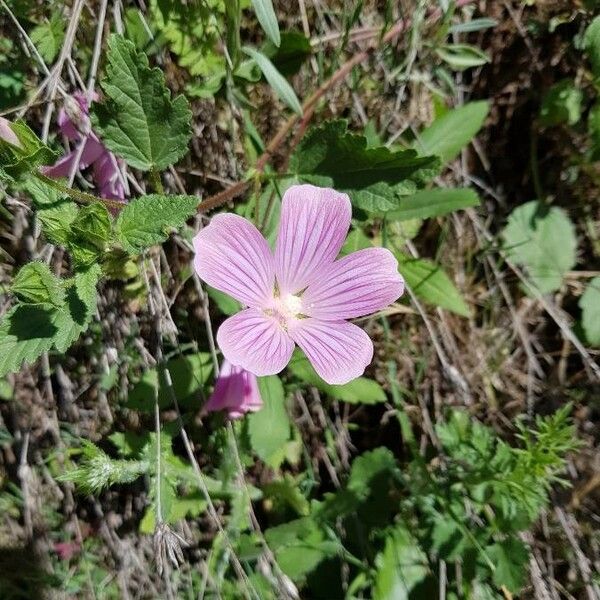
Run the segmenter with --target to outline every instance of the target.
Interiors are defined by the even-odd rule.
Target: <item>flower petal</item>
[[[280,372],[286,366],[290,359],[294,348],[294,342],[281,326],[277,319],[266,315],[261,311],[254,308],[250,308],[242,311],[224,321],[217,333],[217,341],[226,359],[234,365],[241,367],[257,376],[273,375]]]
[[[317,279],[320,271],[324,266],[329,266],[339,253],[349,228],[351,217],[351,205],[348,196],[329,188],[321,188],[310,185],[297,185],[289,188],[283,196],[280,222],[275,251],[275,268],[279,287],[283,294],[295,294],[304,289],[313,280]]]
[[[397,260],[389,250],[382,248],[366,248],[352,253],[334,262],[332,266],[326,270],[318,281],[311,283],[302,297],[302,307],[309,316],[325,320],[337,320],[354,318],[370,314],[384,308],[401,296],[404,290],[404,282],[398,270]]]
[[[237,215],[227,213],[214,216],[209,225],[200,231],[194,239],[195,256],[194,263],[197,274],[209,285],[231,296],[246,305],[258,308],[266,306],[273,296],[274,278],[274,263],[271,251],[265,239],[249,221]]]
[[[351,323],[344,321],[324,321],[313,318],[299,319],[290,330],[290,335],[304,352],[320,377],[329,384],[344,384],[362,375],[367,365],[371,362],[373,355],[373,345],[369,337],[362,329]]]
[[[79,143],[77,143],[77,147],[60,158],[54,165],[42,167],[41,171],[44,175],[54,178],[69,177],[74,163],[79,154]],[[83,151],[82,149],[77,169],[85,169],[101,157],[105,151],[101,143],[94,137],[91,136],[85,139]]]

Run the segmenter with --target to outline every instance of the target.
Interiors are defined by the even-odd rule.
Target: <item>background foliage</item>
[[[600,141],[600,19],[595,2],[337,1],[205,0],[139,2],[0,0],[0,108],[19,144],[0,140],[0,285],[0,598],[211,598],[410,599],[575,598],[600,599],[597,472],[600,311],[598,164]],[[352,228],[342,253],[382,245],[395,253],[408,288],[400,302],[361,323],[375,342],[375,358],[365,375],[343,386],[326,385],[298,350],[282,374],[259,379],[264,409],[233,423],[202,408],[215,383],[214,330],[238,303],[199,282],[191,267],[193,235],[215,210],[230,209],[252,220],[271,241],[277,228],[281,195],[298,181],[333,187],[349,194],[353,207]],[[92,172],[84,167],[62,181],[41,173],[70,147],[56,125],[57,111],[74,91],[95,92],[89,123],[80,113],[79,134],[94,135],[118,158],[129,194],[126,204],[98,197]]]

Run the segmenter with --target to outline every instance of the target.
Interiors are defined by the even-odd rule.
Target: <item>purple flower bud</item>
[[[233,365],[228,361],[224,360],[213,392],[204,407],[206,412],[227,411],[229,418],[234,419],[242,417],[245,413],[258,411],[263,405],[259,390],[256,376],[240,367]]]
[[[0,139],[1,139],[15,146],[20,147],[21,145],[18,138],[14,132],[11,127],[11,122],[3,117],[0,117]]]

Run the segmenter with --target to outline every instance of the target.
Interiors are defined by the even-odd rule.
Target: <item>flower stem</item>
[[[101,202],[112,208],[122,209],[124,205],[122,202],[99,197],[64,185],[57,181],[39,172],[32,173],[36,178],[56,190],[70,197],[77,202],[84,204],[88,204],[96,202]]]

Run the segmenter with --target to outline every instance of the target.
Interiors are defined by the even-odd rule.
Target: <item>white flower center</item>
[[[302,302],[300,297],[292,294],[286,294],[279,297],[275,298],[275,310],[285,319],[292,319],[297,317],[302,311]]]

